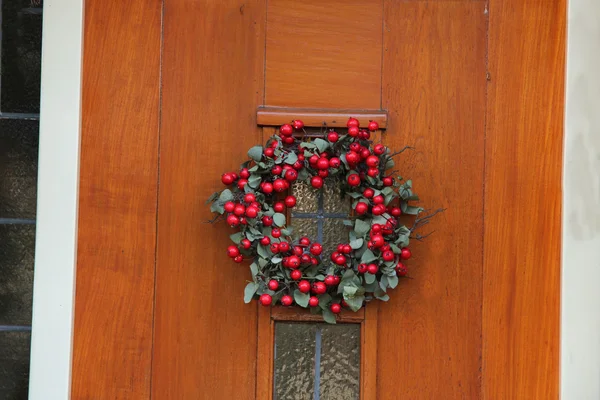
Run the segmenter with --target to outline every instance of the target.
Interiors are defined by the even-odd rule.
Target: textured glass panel
[[[303,182],[299,182],[294,184],[292,188],[292,192],[297,198],[297,204],[292,211],[296,212],[303,212],[316,213],[318,210],[318,195],[319,191],[316,190],[309,185]]]
[[[312,400],[314,395],[315,358],[316,324],[276,323],[275,338],[274,383],[274,400]]]
[[[0,325],[31,325],[31,320],[34,257],[35,235],[35,225],[19,225],[0,225]]]
[[[321,333],[322,346],[320,364],[320,400],[348,400],[359,399],[360,367],[360,325],[356,324],[343,324],[335,325],[321,324]]]
[[[40,89],[41,53],[42,17],[41,10],[41,2],[34,0],[3,0],[2,5],[2,47],[0,72],[1,86],[1,96],[0,111],[7,112],[39,113]]]
[[[0,331],[0,399],[13,400],[26,400],[28,395],[29,366],[30,346],[30,332],[6,332]]]
[[[324,188],[324,200],[323,198],[324,211],[328,213],[343,213],[347,214],[349,212],[351,203],[348,198],[342,198],[341,196],[340,183],[338,179],[328,179]]]
[[[37,176],[39,133],[38,135],[39,122],[30,120],[20,120],[0,119],[0,218],[25,218],[34,219],[36,214]]]
[[[343,223],[343,219],[339,218],[328,218],[324,220],[323,231],[323,260],[329,260],[331,253],[335,251],[338,244],[349,242],[349,230]]]
[[[312,241],[316,241],[318,237],[317,219],[292,218],[292,224],[294,231],[293,233],[295,237],[299,238],[304,236],[308,237]]]

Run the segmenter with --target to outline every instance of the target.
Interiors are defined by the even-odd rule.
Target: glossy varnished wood
[[[243,290],[250,273],[247,264],[236,265],[226,255],[226,247],[233,230],[223,223],[214,226],[205,223],[212,215],[204,202],[211,193],[223,188],[219,178],[223,171],[236,170],[247,157],[246,150],[261,141],[262,132],[256,125],[256,109],[263,97],[265,2],[207,1],[165,0],[162,111],[160,157],[160,173],[154,361],[152,380],[153,399],[254,399],[256,387],[257,319],[256,305],[243,303]]]
[[[382,0],[373,1],[355,0],[331,0],[327,1],[313,0],[268,0],[267,17],[265,105],[273,106],[323,108],[379,109],[381,104],[382,9]]]
[[[383,108],[388,109],[388,128],[383,141],[393,149],[409,145],[416,148],[396,158],[400,175],[414,179],[414,190],[423,200],[420,204],[429,208],[445,207],[447,211],[437,217],[421,233],[436,231],[422,243],[412,242],[413,258],[407,262],[410,279],[402,280],[389,302],[380,304],[378,341],[378,399],[479,399],[480,393],[481,322],[483,227],[483,195],[486,23],[484,2],[408,2],[386,1],[384,12],[384,33]]]
[[[299,119],[308,127],[320,127],[325,126],[334,128],[339,127],[346,128],[348,119],[351,117],[357,118],[361,123],[361,127],[366,128],[371,120],[378,123],[380,128],[384,130],[387,125],[387,111],[361,110],[338,110],[316,109],[283,108],[273,107],[259,107],[257,111],[257,124],[264,126],[280,126],[284,124],[289,123],[294,119]]]
[[[312,314],[309,310],[293,307],[274,306],[271,311],[271,319],[279,321],[288,321],[311,322],[323,322],[323,317],[318,314]],[[364,321],[365,317],[365,311],[364,308],[354,312],[347,310],[343,310],[336,318],[337,322],[342,323],[360,323]]]
[[[484,304],[483,311],[483,394],[485,399],[557,399],[559,395],[559,329],[561,221],[561,183],[562,165],[565,28],[565,1],[541,2],[533,0],[491,0],[490,6],[489,49],[489,93],[487,107],[485,214]]]
[[[149,399],[150,384],[156,229],[156,210],[158,175],[158,132],[161,16],[161,1],[110,1],[86,1],[83,73],[83,93],[79,221],[72,388],[72,399]]]

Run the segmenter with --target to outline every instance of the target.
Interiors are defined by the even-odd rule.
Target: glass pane
[[[41,59],[41,43],[42,25],[41,2],[36,0],[6,0],[2,2],[2,45],[0,74],[1,95],[0,110],[4,112],[39,113]]]
[[[0,225],[0,325],[31,325],[31,317],[35,236],[35,225]]]
[[[320,400],[346,400],[359,399],[360,377],[360,325],[356,324],[343,324],[335,325],[321,324],[321,335],[322,345],[320,365]]]
[[[298,238],[305,236],[309,238],[312,241],[316,241],[318,237],[318,226],[317,219],[303,218],[292,218],[292,226],[294,230],[294,236]]]
[[[36,214],[37,176],[38,154],[38,132],[39,122],[30,120],[16,120],[0,119],[0,218],[25,218],[34,219]]]
[[[0,331],[0,399],[21,400],[26,400],[28,395],[29,366],[30,348],[30,332],[6,332]]]
[[[316,324],[277,323],[275,331],[274,374],[274,400],[313,400],[314,394],[315,360]]]
[[[338,179],[328,179],[324,188],[323,203],[324,207],[324,211],[328,213],[342,213],[346,214],[349,212],[351,204],[349,198],[342,198],[341,195],[340,184]]]
[[[318,210],[318,195],[319,191],[314,189],[310,185],[303,182],[297,182],[292,187],[292,192],[297,198],[297,204],[294,208],[294,212],[316,213]]]
[[[349,242],[349,230],[343,223],[343,219],[339,218],[328,218],[324,220],[323,229],[323,260],[329,260],[330,255],[336,250],[338,244]]]

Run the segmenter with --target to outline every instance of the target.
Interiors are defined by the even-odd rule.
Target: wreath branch
[[[389,157],[391,158],[402,153],[407,150],[414,150],[415,148],[411,146],[405,146],[405,147],[395,152],[390,154]]]
[[[425,225],[429,223],[431,219],[432,218],[438,214],[445,211],[446,209],[444,208],[440,208],[429,214],[427,214],[422,217],[418,216],[416,217],[412,228],[411,227],[411,231],[413,231],[420,228]]]

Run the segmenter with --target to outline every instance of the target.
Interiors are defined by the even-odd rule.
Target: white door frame
[[[70,399],[74,302],[77,247],[77,229],[80,137],[82,63],[84,0],[45,0],[43,9],[42,62],[38,185],[32,331],[29,400],[63,400]]]

